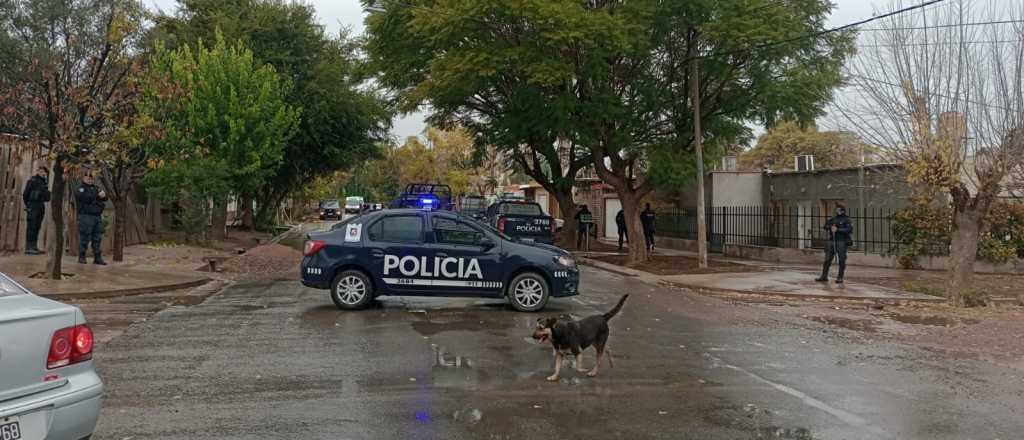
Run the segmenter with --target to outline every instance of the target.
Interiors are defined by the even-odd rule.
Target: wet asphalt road
[[[108,387],[107,401],[94,439],[234,439],[267,438],[314,439],[853,439],[1017,439],[1024,433],[1024,371],[969,359],[959,359],[888,342],[872,341],[858,333],[803,318],[798,308],[737,303],[651,285],[586,267],[583,274],[584,296],[554,300],[545,314],[569,313],[580,316],[604,312],[625,292],[632,294],[622,314],[612,321],[611,349],[617,362],[593,379],[569,369],[560,383],[544,382],[553,365],[550,348],[534,344],[528,336],[538,315],[517,313],[495,300],[384,298],[376,308],[359,312],[336,311],[325,292],[302,288],[297,282],[277,282],[234,286],[198,305],[171,307],[131,327],[97,353],[97,365]],[[588,368],[595,358],[589,351],[585,359]]]

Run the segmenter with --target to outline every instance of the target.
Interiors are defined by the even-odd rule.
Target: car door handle
[[[377,258],[383,258],[384,256],[384,252],[379,250],[374,250],[370,252],[371,256]]]
[[[436,253],[435,256],[439,258],[447,258],[449,255],[446,253]]]

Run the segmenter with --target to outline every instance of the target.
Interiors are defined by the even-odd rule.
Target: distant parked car
[[[75,440],[89,438],[94,430],[101,410],[104,387],[93,367],[92,361],[94,336],[79,308],[33,295],[5,275],[0,273],[0,439],[10,440],[31,439],[68,439]]]

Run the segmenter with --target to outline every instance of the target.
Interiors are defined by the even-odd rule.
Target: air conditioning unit
[[[815,168],[814,163],[814,159],[813,155],[799,155],[795,157],[795,167],[794,167],[796,171],[813,171]]]
[[[737,169],[737,156],[725,156],[721,158],[721,170],[728,172],[735,172]]]

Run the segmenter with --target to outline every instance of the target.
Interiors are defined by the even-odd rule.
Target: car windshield
[[[10,296],[22,294],[27,293],[12,281],[4,275],[0,274],[0,297]]]
[[[346,205],[352,206],[354,205],[358,205],[362,204],[364,198],[360,197],[349,197],[347,198],[346,199]]]
[[[490,232],[494,234],[507,241],[516,241],[516,239],[508,235],[497,229],[492,225],[488,223],[484,222],[478,222],[477,224],[482,226],[486,228]]]
[[[333,201],[327,201],[323,203],[323,207],[327,209],[337,209],[339,206],[339,202],[335,200],[331,200]]]
[[[526,203],[505,203],[500,206],[500,213],[503,214],[517,215],[534,216],[541,216],[543,213],[540,206],[536,204]]]
[[[486,201],[482,198],[466,198],[462,200],[462,209],[467,210],[482,210],[486,208]]]

